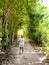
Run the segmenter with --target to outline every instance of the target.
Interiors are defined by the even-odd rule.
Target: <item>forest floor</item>
[[[25,45],[23,54],[19,54],[19,47],[16,47],[16,45],[12,45],[10,51],[9,50],[8,54],[2,54],[2,58],[0,55],[0,65],[49,65],[49,63],[45,62],[46,56],[46,55],[45,53],[44,55],[41,47],[35,47],[37,46],[34,47],[28,43],[25,44]]]

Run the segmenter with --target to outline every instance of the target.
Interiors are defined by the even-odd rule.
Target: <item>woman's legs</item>
[[[20,54],[21,52],[21,46],[20,48]]]
[[[20,54],[22,51],[22,54],[24,50],[23,47],[20,47]]]
[[[22,46],[22,54],[24,50]]]

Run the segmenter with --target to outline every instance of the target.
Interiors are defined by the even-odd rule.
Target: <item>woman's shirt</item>
[[[19,44],[23,44],[24,46],[24,38],[19,38],[18,42],[19,40]]]

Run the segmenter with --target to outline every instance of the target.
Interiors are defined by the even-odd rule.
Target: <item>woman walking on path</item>
[[[23,53],[24,49],[24,45],[25,41],[24,42],[24,38],[21,34],[21,36],[18,40],[19,43],[20,53]]]

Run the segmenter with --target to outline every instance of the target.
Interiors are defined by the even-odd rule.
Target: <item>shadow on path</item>
[[[34,47],[33,47],[28,43],[26,43],[24,49],[24,53],[23,54],[19,54],[19,47],[14,46],[16,45],[11,46],[11,50],[9,51],[7,56],[2,59],[2,61],[0,61],[0,65],[49,65],[49,64],[44,62],[43,62],[45,58],[46,60],[46,56],[45,56],[41,54],[39,54],[38,50],[34,49]],[[4,61],[3,62],[3,60],[4,60]],[[1,62],[2,62],[2,63],[1,64]]]

